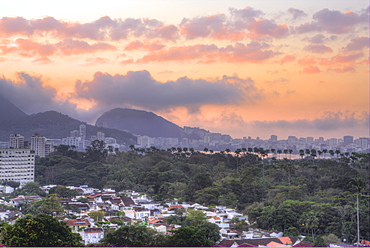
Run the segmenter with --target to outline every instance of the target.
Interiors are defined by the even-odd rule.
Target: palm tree
[[[320,150],[317,151],[317,152],[319,156],[319,158],[320,158],[323,152]]]
[[[208,152],[208,148],[205,147],[203,150],[206,154]]]
[[[335,153],[337,156],[338,159],[340,152],[341,154],[340,150],[335,150]]]
[[[279,148],[277,151],[278,155],[279,153],[278,157],[280,160],[280,155],[282,152],[281,148],[280,150]]]
[[[311,149],[311,155],[313,159],[314,160],[316,159],[314,158],[318,155],[317,154],[315,149]],[[315,163],[315,162],[314,161],[314,163]]]
[[[276,151],[276,149],[272,148],[271,151],[272,154],[273,152],[273,157]]]
[[[244,151],[244,155],[246,153],[247,149],[243,147],[241,150],[242,150],[243,153]]]
[[[324,155],[324,159],[325,157],[325,156],[328,151],[327,149],[323,149],[322,151]]]
[[[285,158],[287,158],[288,150],[289,149],[284,149]]]
[[[357,192],[356,196],[357,206],[357,241],[358,245],[360,241],[360,237],[359,222],[360,221],[359,214],[359,195],[361,191],[362,190],[366,188],[366,183],[360,178],[353,178],[349,181],[349,185],[353,187]]]
[[[239,160],[239,155],[241,151],[241,149],[237,149],[235,152],[237,160],[237,169],[236,167],[237,171],[237,175],[238,174]]]
[[[329,150],[329,153],[331,157],[333,157],[335,153],[333,150]]]
[[[305,153],[307,156],[311,154],[311,153],[310,149],[305,149]]]
[[[291,155],[293,151],[294,150],[290,149],[288,151],[290,155],[290,161],[291,159]]]
[[[301,157],[302,160],[303,158],[305,153],[303,149],[301,149],[300,148],[299,153]]]

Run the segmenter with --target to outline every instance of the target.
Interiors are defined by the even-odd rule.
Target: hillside
[[[106,128],[102,128],[87,124],[55,111],[49,111],[7,121],[0,121],[0,140],[7,141],[11,133],[18,133],[24,136],[25,140],[29,140],[32,135],[36,133],[39,133],[49,138],[55,139],[68,137],[70,135],[70,131],[78,130],[80,124],[86,124],[87,137],[94,135],[99,131],[104,132],[107,137],[113,137],[117,139],[117,141],[121,143],[132,144],[136,143],[136,138],[131,134],[122,131]]]
[[[26,114],[12,103],[5,97],[0,94],[0,115],[1,117],[0,122],[16,119],[23,118],[27,116],[27,114]]]
[[[171,122],[151,112],[140,110],[128,109],[116,108],[105,113],[97,119],[96,126],[102,127],[106,127],[130,132],[137,135],[145,135],[151,137],[173,137],[182,138],[186,137],[190,138],[183,130],[182,128]]]

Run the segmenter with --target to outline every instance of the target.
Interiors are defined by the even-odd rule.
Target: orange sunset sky
[[[141,109],[153,112],[181,126],[201,127],[212,132],[219,132],[237,138],[248,136],[266,139],[275,134],[281,139],[285,139],[288,135],[341,138],[344,134],[359,137],[369,137],[369,2],[361,0],[312,1],[240,0],[165,0],[45,1],[14,0],[3,2],[0,11],[0,93],[28,114],[54,110],[91,124],[104,112],[117,107]]]

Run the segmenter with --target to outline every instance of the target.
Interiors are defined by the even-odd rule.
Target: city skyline
[[[348,135],[356,137],[369,137],[368,19],[369,15],[368,3],[361,1],[315,1],[309,3],[305,1],[200,1],[146,1],[123,1],[108,0],[103,3],[95,1],[61,2],[38,1],[38,5],[25,1],[16,0],[8,3],[0,11],[0,64],[3,68],[0,83],[0,93],[28,114],[50,110],[55,110],[91,124],[105,111],[118,107],[140,109],[153,112],[180,126],[200,127],[215,133],[229,134],[234,138],[250,137],[268,139],[272,134],[282,136],[338,138]]]

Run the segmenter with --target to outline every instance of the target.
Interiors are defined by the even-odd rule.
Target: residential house
[[[301,242],[298,238],[290,237],[279,237],[277,238],[271,238],[249,239],[235,239],[233,240],[223,239],[218,245],[222,247],[275,247],[291,247]]]
[[[71,228],[73,232],[79,232],[83,229],[91,227],[91,224],[89,220],[87,219],[68,219],[67,221],[66,219],[66,224]]]
[[[91,243],[98,243],[103,237],[104,239],[104,232],[103,228],[93,227],[95,228],[86,228],[82,230],[81,235],[85,245],[87,245]]]

